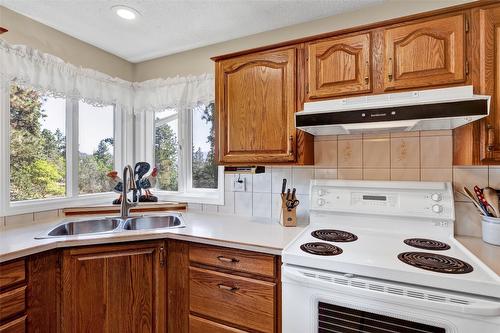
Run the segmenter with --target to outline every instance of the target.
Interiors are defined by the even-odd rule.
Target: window
[[[96,107],[83,102],[79,101],[78,107],[79,121],[78,139],[79,151],[79,167],[78,172],[79,180],[78,185],[80,194],[85,194],[107,192],[110,190],[108,180],[106,174],[114,168],[114,106]]]
[[[145,160],[152,160],[158,169],[158,175],[155,194],[164,200],[179,200],[191,202],[221,204],[223,200],[223,168],[217,166],[215,159],[214,120],[214,103],[206,105],[199,105],[194,108],[182,111],[175,109],[166,109],[160,112],[156,112],[153,116],[143,115],[139,118],[145,122],[145,129],[141,132],[148,133],[153,132],[152,143],[146,134],[145,140]],[[141,120],[136,124],[140,133]]]
[[[214,102],[207,106],[203,105],[192,109],[192,188],[217,189],[218,183],[218,171],[215,159],[215,133],[213,124],[214,110]]]
[[[10,201],[18,201],[58,197],[64,197],[66,193],[66,148],[65,125],[66,100],[62,98],[55,98],[42,95],[32,89],[25,89],[15,86],[11,86],[10,95]]]
[[[0,124],[1,135],[8,140],[9,158],[0,163],[2,173],[9,181],[9,186],[1,194],[1,205],[6,212],[19,213],[36,210],[39,205],[45,209],[52,209],[51,203],[54,207],[61,207],[61,202],[71,203],[72,198],[82,202],[83,194],[89,201],[101,193],[114,198],[106,174],[114,169],[120,150],[116,137],[115,128],[120,129],[115,118],[115,109],[112,105],[97,107],[74,99],[45,95],[33,89],[12,85],[7,94],[3,94],[0,99],[7,107],[9,112],[1,114],[1,120],[8,123],[7,127]]]
[[[179,157],[178,132],[178,117],[175,109],[168,109],[161,112],[157,112],[155,115],[155,129],[154,148],[155,164],[158,169],[157,188],[161,190],[170,191],[178,191],[178,171],[179,167],[178,163]]]

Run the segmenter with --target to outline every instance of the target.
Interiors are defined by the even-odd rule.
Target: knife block
[[[286,195],[282,194],[281,195],[281,201],[280,220],[280,224],[286,227],[293,227],[297,226],[297,220],[296,207],[289,210],[288,209],[286,205]]]

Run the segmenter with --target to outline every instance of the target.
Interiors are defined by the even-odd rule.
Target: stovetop
[[[331,224],[316,224],[308,226],[299,237],[284,250],[282,258],[283,263],[319,269],[407,283],[488,296],[500,297],[500,278],[453,238],[437,238],[431,234],[406,234],[388,231],[340,226],[339,229],[352,233],[357,236],[357,240],[350,242],[336,242],[320,241],[310,234],[316,230],[330,228]],[[457,274],[437,272],[408,264],[402,261],[398,256],[404,253],[416,253],[439,256],[449,257],[465,263],[465,265],[461,267],[463,271]],[[421,249],[408,245],[404,241],[411,238],[418,238],[431,239],[449,245],[449,250],[437,250]],[[301,247],[306,243],[327,243],[339,249],[335,255],[318,255],[306,252]]]

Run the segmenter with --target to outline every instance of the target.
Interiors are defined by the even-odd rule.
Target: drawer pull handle
[[[221,289],[233,292],[239,290],[239,288],[238,287],[223,285],[225,284],[218,284],[218,287]]]
[[[239,262],[239,260],[235,258],[228,258],[223,256],[219,256],[216,258],[220,261],[230,263],[235,263]]]
[[[391,81],[393,80],[393,63],[392,58],[389,58],[388,63],[390,64],[388,65],[389,69],[388,80]]]

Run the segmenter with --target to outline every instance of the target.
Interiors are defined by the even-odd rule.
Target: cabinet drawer
[[[190,315],[189,318],[189,332],[192,333],[209,333],[207,332],[214,333],[248,333],[245,331],[230,327],[222,324],[216,323],[206,319]]]
[[[17,314],[24,312],[25,308],[25,300],[26,286],[24,286],[19,288],[5,292],[0,294],[0,321],[1,321]]]
[[[25,333],[26,331],[26,316],[13,320],[0,326],[0,333]]]
[[[276,306],[275,299],[276,287],[275,283],[261,281],[193,267],[190,267],[190,283],[189,287],[190,310],[194,312],[227,322],[246,327],[263,332],[275,332],[275,326]]]
[[[0,264],[0,289],[3,289],[15,284],[25,281],[25,261],[23,258],[22,260],[18,260],[4,264]]]
[[[270,255],[247,251],[218,247],[209,246],[197,244],[190,245],[189,254],[190,261],[212,266],[224,268],[242,272],[250,273],[270,277],[275,277],[275,263],[274,256]]]

